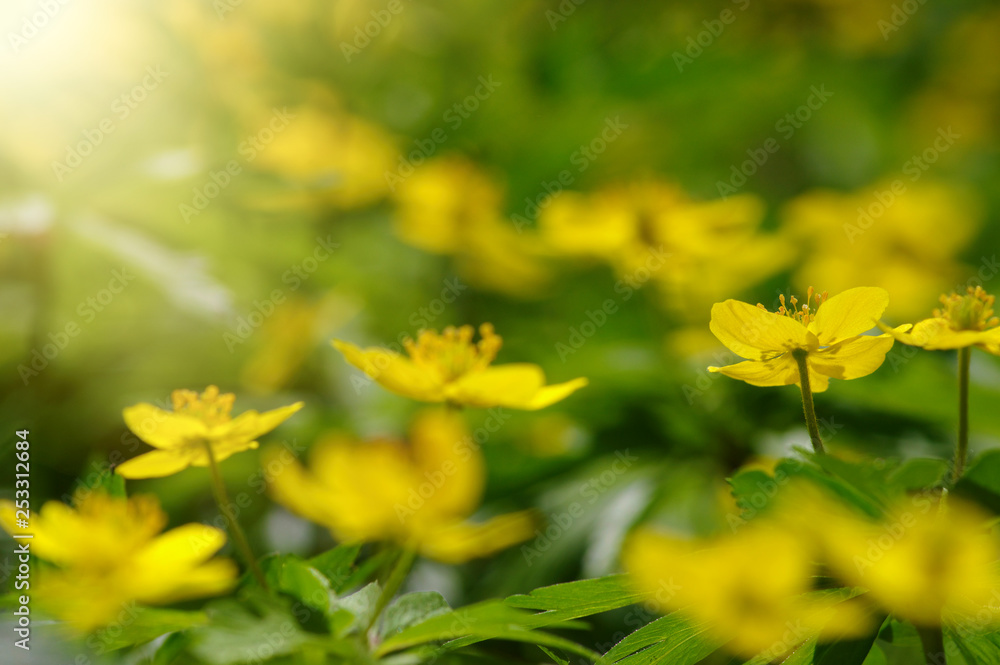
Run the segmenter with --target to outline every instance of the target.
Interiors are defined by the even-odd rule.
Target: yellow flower
[[[479,329],[481,340],[473,344],[473,326],[447,327],[442,334],[428,330],[421,331],[416,342],[408,338],[404,343],[409,358],[388,349],[374,347],[363,349],[338,339],[331,343],[343,354],[346,360],[391,392],[420,401],[439,402],[485,408],[497,406],[531,410],[543,408],[561,400],[588,383],[586,378],[579,378],[564,383],[546,386],[544,373],[538,365],[519,363],[490,367],[502,344],[502,338],[495,333],[491,324],[482,324]]]
[[[840,519],[828,522],[823,534],[834,570],[849,583],[868,589],[870,596],[895,615],[922,626],[939,626],[943,620],[962,621],[977,617],[1000,589],[1000,576],[996,570],[1000,559],[1000,543],[987,527],[991,518],[977,507],[948,496],[941,505],[918,495],[907,503],[894,506],[880,523]],[[989,613],[996,624],[996,611]]]
[[[974,346],[1000,356],[1000,320],[993,315],[994,296],[988,294],[980,287],[968,287],[967,295],[942,295],[940,299],[944,307],[933,311],[933,317],[916,323],[909,332],[894,331],[879,323],[881,328],[903,343],[931,350],[947,350]]]
[[[235,585],[237,568],[229,559],[210,559],[225,543],[225,534],[218,529],[201,524],[188,524],[160,534],[168,519],[154,496],[136,496],[128,499],[111,497],[102,492],[78,493],[74,501],[75,508],[56,501],[46,503],[38,514],[32,517],[29,532],[33,534],[29,547],[32,553],[57,567],[39,571],[38,585],[32,584],[32,595],[51,613],[67,622],[78,632],[88,632],[110,623],[131,603],[166,604],[182,600],[224,593]],[[26,532],[16,526],[14,503],[4,500],[0,505],[0,526],[10,534]]]
[[[473,442],[459,414],[442,409],[423,412],[412,425],[409,447],[399,441],[383,439],[363,443],[338,435],[317,443],[311,454],[311,470],[307,470],[280,448],[266,449],[263,462],[274,498],[294,512],[329,529],[338,540],[347,542],[394,541],[442,562],[454,563],[491,554],[530,537],[535,524],[530,514],[523,512],[502,515],[479,524],[466,521],[481,499],[485,475],[484,461],[477,444]]]
[[[894,311],[904,317],[914,317],[927,310],[934,296],[958,282],[969,269],[954,259],[973,238],[981,223],[981,215],[975,202],[961,190],[925,179],[915,184],[907,183],[906,191],[897,194],[892,181],[883,181],[859,191],[846,193],[822,190],[808,192],[791,201],[783,211],[783,232],[805,255],[795,274],[795,282],[801,289],[810,284],[824,284],[832,292],[839,292],[857,284],[876,284],[892,294]]]
[[[426,251],[456,257],[460,274],[475,286],[519,297],[536,297],[550,278],[549,268],[542,262],[543,254],[533,234],[517,226],[503,215],[504,190],[474,164],[460,157],[451,156],[433,159],[396,185],[395,197],[397,208],[394,223],[395,232],[406,243]]]
[[[776,660],[823,629],[825,636],[848,636],[863,628],[865,620],[852,613],[834,611],[837,600],[824,600],[804,595],[812,590],[812,577],[816,573],[811,551],[797,538],[786,531],[756,524],[745,528],[733,536],[702,544],[689,543],[643,529],[629,537],[623,552],[623,564],[640,588],[647,591],[666,610],[684,609],[698,623],[708,623],[707,630],[734,652],[749,657],[764,653]]]
[[[209,466],[208,445],[217,461],[224,460],[232,455],[258,446],[256,438],[274,429],[303,406],[301,402],[263,413],[251,410],[232,418],[230,414],[235,398],[232,393],[220,394],[217,386],[209,386],[201,395],[189,390],[177,390],[172,393],[173,412],[169,412],[147,403],[141,403],[125,409],[123,415],[127,426],[142,440],[157,449],[127,461],[116,468],[116,472],[126,478],[145,478],[171,475],[191,466]]]
[[[769,312],[761,305],[754,306],[731,299],[713,306],[710,328],[717,338],[734,353],[749,360],[724,367],[708,367],[709,371],[721,373],[757,386],[799,385],[800,378],[796,355],[803,355],[809,371],[809,380],[813,392],[826,391],[830,378],[853,379],[871,374],[881,365],[894,340],[890,335],[870,336],[862,334],[872,328],[888,304],[888,294],[882,289],[874,287],[858,287],[829,298],[824,294],[815,296],[810,287],[806,301],[799,309],[797,299],[792,297],[788,308],[782,295],[781,306],[776,313]]]

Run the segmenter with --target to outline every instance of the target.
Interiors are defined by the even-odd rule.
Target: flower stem
[[[792,354],[798,366],[804,414],[812,445],[815,452],[821,454],[826,452],[820,435],[809,378],[808,368],[806,360],[807,352],[800,350],[794,350]]]
[[[369,629],[375,624],[382,612],[398,591],[409,572],[416,557],[416,552],[413,547],[405,546],[399,554],[383,588],[370,622]]]
[[[231,503],[210,443],[206,441],[205,445],[211,473],[214,498],[220,510],[227,522],[229,530],[240,553],[259,585],[265,590],[270,590],[266,580],[258,564],[245,534],[231,510]]]
[[[968,404],[970,369],[971,347],[966,347],[958,350],[959,413],[958,432],[952,476],[953,483],[959,480],[964,470],[968,449]]]

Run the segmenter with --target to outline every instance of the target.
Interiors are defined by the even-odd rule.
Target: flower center
[[[954,292],[949,295],[941,295],[940,300],[944,307],[934,310],[933,315],[937,318],[945,318],[953,330],[974,330],[978,331],[997,326],[1000,320],[994,316],[993,306],[995,298],[987,293],[981,286],[968,287],[966,295],[959,295]]]
[[[779,295],[780,305],[776,313],[793,319],[807,326],[814,316],[820,305],[828,299],[828,293],[825,291],[821,293],[816,293],[811,285],[807,291],[807,299],[799,308],[799,301],[794,295],[790,295],[787,302],[784,294]],[[756,305],[763,310],[768,311],[760,302]]]
[[[439,373],[443,381],[452,380],[471,371],[484,369],[492,362],[502,345],[502,338],[495,334],[493,326],[487,322],[479,327],[480,340],[476,343],[471,342],[475,332],[473,326],[467,325],[457,328],[450,326],[444,329],[440,334],[432,330],[423,330],[419,333],[416,341],[409,339],[404,340],[404,346],[414,363]]]
[[[200,396],[196,391],[186,390],[174,390],[171,396],[175,413],[187,415],[201,420],[210,427],[231,421],[231,412],[236,396],[232,393],[220,393],[217,386],[211,385]]]

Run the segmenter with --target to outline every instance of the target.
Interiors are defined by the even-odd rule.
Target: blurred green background
[[[490,471],[486,512],[537,505],[555,523],[576,502],[585,517],[489,561],[453,568],[421,563],[412,585],[442,590],[453,604],[616,570],[619,542],[630,524],[652,515],[684,532],[710,533],[730,511],[723,478],[741,465],[779,456],[806,442],[797,390],[752,388],[704,370],[733,361],[707,331],[711,304],[732,297],[773,306],[779,293],[882,285],[893,297],[885,319],[897,325],[930,315],[940,293],[979,284],[996,291],[1000,103],[1000,7],[996,2],[859,0],[760,0],[677,2],[379,0],[293,1],[219,0],[7,2],[0,12],[2,32],[0,130],[0,415],[3,458],[12,464],[16,428],[32,432],[32,500],[66,497],[80,480],[147,449],[124,428],[120,410],[139,401],[165,402],[171,390],[215,384],[238,395],[236,412],[305,400],[308,407],[267,439],[305,447],[333,427],[364,435],[401,435],[418,406],[365,380],[327,343],[332,337],[388,347],[426,327],[492,322],[506,343],[497,362],[539,362],[553,383],[586,375],[592,385],[542,413],[515,413],[484,444]],[[831,447],[842,455],[948,456],[954,417],[954,357],[896,346],[874,377],[834,384],[816,402]],[[232,493],[250,499],[241,517],[261,550],[319,552],[330,536],[278,509],[262,493],[255,452],[223,465]],[[994,358],[973,354],[972,448],[979,451],[1000,445],[1000,371]],[[175,522],[216,519],[202,468],[165,479],[129,483],[130,491],[156,491]],[[608,470],[624,452],[638,459],[623,475]],[[605,625],[607,640],[629,620],[618,615]],[[0,479],[4,497],[12,494],[13,471]],[[487,413],[470,411],[469,426],[480,428]]]

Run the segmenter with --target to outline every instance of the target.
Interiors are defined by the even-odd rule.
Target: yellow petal
[[[526,408],[544,385],[545,378],[540,366],[524,363],[517,363],[492,367],[466,374],[446,386],[445,395],[448,400],[460,404],[477,407],[508,406],[514,408]]]
[[[788,317],[776,314],[746,303],[730,299],[712,306],[710,329],[723,344],[737,355],[752,360],[760,360],[794,348],[806,348],[810,346],[806,328],[798,322]]]
[[[889,299],[888,293],[884,289],[876,287],[857,287],[842,292],[830,298],[819,307],[813,320],[809,325],[809,330],[819,338],[820,345],[827,346],[842,340],[859,335],[872,329],[888,305]]]
[[[419,546],[421,553],[428,557],[444,563],[455,564],[492,554],[531,537],[537,524],[535,516],[530,510],[498,516],[483,523],[455,522],[435,526],[421,533],[421,542]]]
[[[419,477],[435,488],[426,499],[423,509],[444,516],[465,518],[475,510],[482,495],[486,472],[483,457],[478,443],[473,440],[460,414],[447,409],[434,409],[423,412],[416,418],[411,428],[410,439],[414,458],[419,468]]]
[[[890,335],[861,336],[809,354],[807,361],[810,369],[829,377],[845,380],[853,379],[869,375],[881,366],[894,341]]]
[[[193,458],[192,452],[185,450],[154,450],[127,461],[115,468],[116,473],[126,478],[135,479],[159,477],[171,475],[180,471],[191,465]]]
[[[236,584],[239,571],[235,563],[228,559],[217,559],[184,571],[181,575],[165,575],[155,569],[145,569],[143,574],[134,580],[136,599],[143,603],[166,604],[189,599],[220,595],[231,590]]]
[[[588,379],[582,377],[563,383],[546,386],[539,390],[529,403],[524,408],[531,410],[541,409],[564,399],[577,390],[589,384]]]
[[[158,536],[148,543],[136,556],[137,564],[167,570],[193,566],[208,559],[224,546],[227,535],[221,530],[204,524],[190,523],[170,530]]]
[[[212,429],[211,433],[212,437],[227,438],[241,438],[250,441],[274,429],[304,406],[303,401],[298,403],[261,413],[254,411],[247,411],[230,421]]]
[[[377,348],[362,349],[352,344],[334,339],[331,344],[343,354],[346,360],[388,390],[405,397],[423,401],[439,402],[444,399],[440,382],[433,373],[423,370],[407,358],[388,350]]]
[[[722,367],[709,367],[709,372],[718,372],[730,377],[744,381],[752,385],[765,387],[797,384],[799,380],[799,374],[797,364],[789,352],[772,360],[756,361],[750,360]]]
[[[124,420],[129,429],[145,442],[154,447],[162,449],[169,449],[183,446],[189,442],[205,436],[208,430],[201,420],[184,415],[166,411],[147,403],[141,403],[123,410]]]

